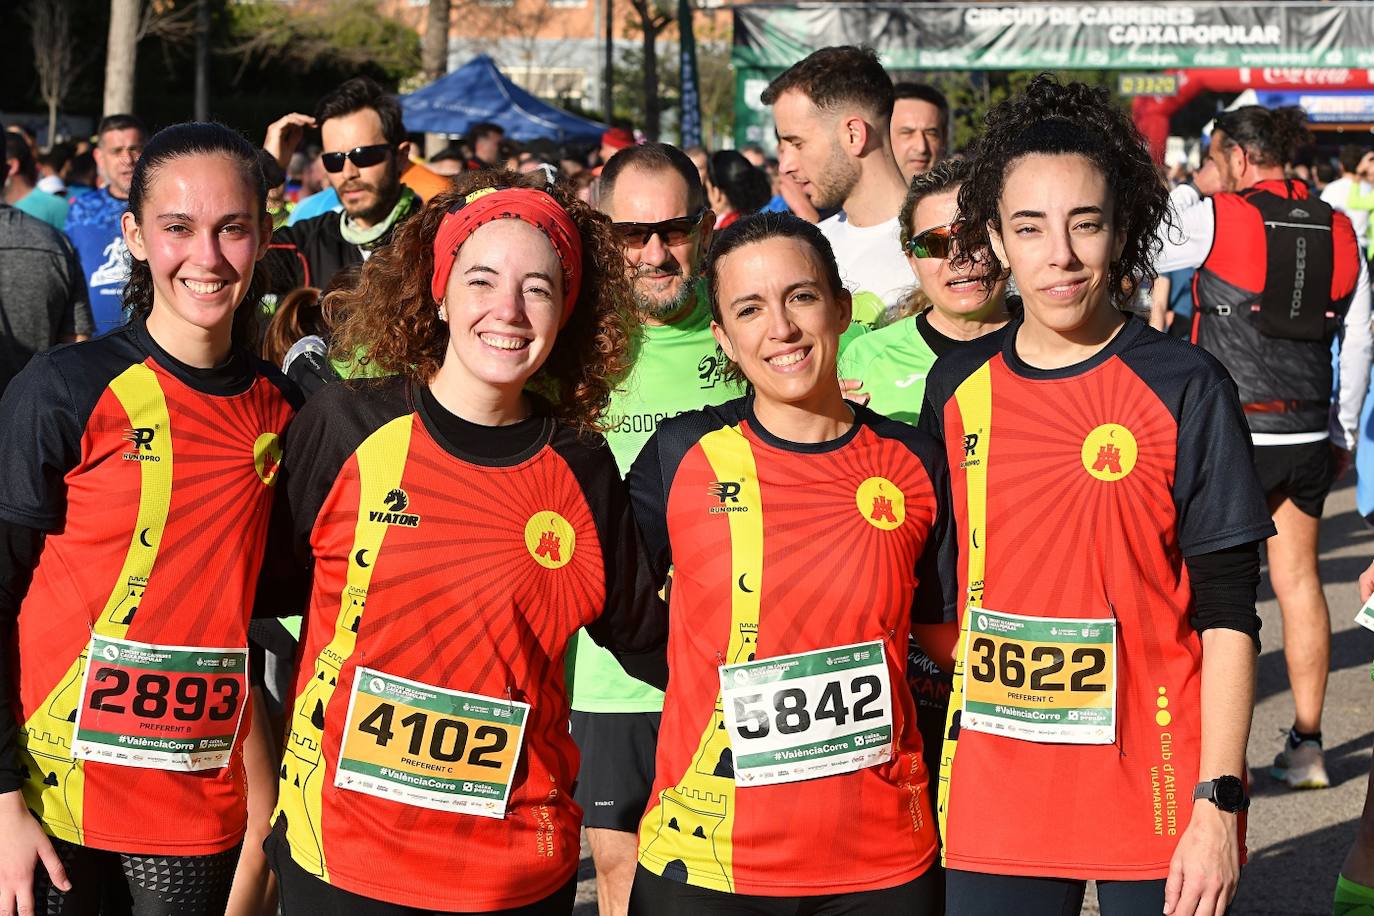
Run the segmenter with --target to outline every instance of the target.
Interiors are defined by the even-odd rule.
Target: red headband
[[[488,188],[471,193],[444,216],[434,242],[434,270],[430,292],[437,303],[443,301],[458,249],[482,225],[503,218],[519,219],[539,229],[548,237],[558,255],[563,271],[565,298],[560,327],[571,315],[581,284],[582,242],[577,227],[565,209],[546,192],[523,188]]]

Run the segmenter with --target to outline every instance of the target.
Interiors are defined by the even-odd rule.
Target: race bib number
[[[883,642],[871,642],[719,667],[724,716],[732,747],[736,785],[744,787],[793,782],[854,771],[891,760],[893,753],[893,721],[890,682]]]
[[[224,767],[230,762],[247,697],[247,649],[207,648],[149,644],[93,635],[87,658],[72,747],[72,758],[129,766],[177,771],[197,771]]]
[[[335,786],[418,807],[497,818],[505,815],[530,705],[440,688],[361,667],[356,672],[335,780]]]
[[[1355,618],[1355,622],[1369,630],[1374,631],[1374,597],[1371,597],[1370,601],[1365,603],[1358,612]]]
[[[962,728],[1030,741],[1076,744],[1109,744],[1115,741],[1117,716],[1116,699],[1116,622],[1111,619],[1030,617],[991,611],[970,605],[965,647]]]

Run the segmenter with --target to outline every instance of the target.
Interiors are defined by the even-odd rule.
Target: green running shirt
[[[865,335],[843,351],[838,365],[840,378],[862,380],[863,391],[871,395],[868,407],[878,413],[914,425],[919,417],[927,374],[937,358],[958,346],[960,342],[945,336],[930,326],[924,312],[904,319]]]

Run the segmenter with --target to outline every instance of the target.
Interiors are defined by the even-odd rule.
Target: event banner
[[[1374,4],[1365,2],[1247,3],[1222,2],[1096,3],[968,3],[815,3],[784,6],[752,5],[735,7],[733,63],[739,68],[785,68],[816,48],[840,44],[867,44],[878,50],[887,66],[897,69],[1147,69],[1204,67],[1355,67],[1374,66]]]

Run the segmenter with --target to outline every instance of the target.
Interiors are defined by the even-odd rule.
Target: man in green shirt
[[[622,474],[627,471],[662,419],[741,396],[743,390],[723,378],[724,360],[713,337],[699,269],[709,247],[715,216],[707,206],[699,174],[689,158],[674,146],[652,143],[622,149],[607,162],[601,175],[600,207],[612,220],[625,257],[644,331],[629,378],[611,397],[607,439]],[[574,797],[584,809],[584,821],[597,873],[598,903],[602,916],[624,916],[636,863],[638,825],[652,788],[662,692],[628,676],[610,653],[579,633],[568,659],[573,735],[583,755]]]

